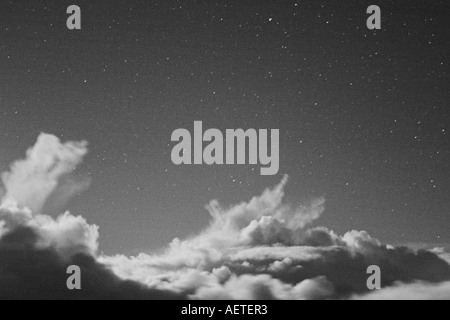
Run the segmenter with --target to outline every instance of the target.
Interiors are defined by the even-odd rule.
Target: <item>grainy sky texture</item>
[[[13,160],[24,157],[24,150],[33,145],[40,132],[52,133],[63,140],[89,141],[89,153],[77,172],[90,188],[62,208],[58,203],[50,203],[47,209],[51,214],[66,208],[101,227],[100,250],[108,254],[129,254],[157,249],[177,237],[183,238],[204,228],[211,218],[203,206],[214,198],[228,205],[246,200],[279,182],[285,173],[291,177],[285,191],[287,198],[295,203],[319,197],[326,198],[326,211],[317,222],[341,234],[351,229],[364,230],[386,243],[443,246],[450,244],[450,179],[450,124],[449,1],[375,1],[382,8],[382,30],[372,31],[366,28],[366,9],[373,1],[214,1],[103,1],[13,1],[2,0],[0,10],[0,166],[4,172]],[[204,128],[233,129],[280,129],[280,175],[272,177],[259,176],[259,166],[174,166],[171,161],[171,133],[178,128],[192,129],[195,120],[203,121]],[[71,31],[66,28],[66,8],[72,4],[80,5],[82,13],[82,31]]]

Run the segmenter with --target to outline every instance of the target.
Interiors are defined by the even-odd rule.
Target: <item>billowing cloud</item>
[[[87,145],[86,141],[61,143],[57,137],[47,134],[41,134],[38,139],[34,147],[29,149],[25,159],[17,161],[11,165],[10,171],[2,174],[2,181],[4,185],[5,191],[2,202],[13,202],[23,207],[27,207],[36,213],[40,213],[49,196],[53,193],[64,178],[75,170],[76,166],[80,163],[87,152]],[[74,193],[78,191],[86,185],[86,181],[79,182],[74,180],[67,180],[69,183],[65,186],[65,193]]]
[[[98,247],[98,227],[94,225],[90,225],[81,217],[76,217],[67,212],[59,216],[55,219],[49,216],[39,214],[35,215],[27,208],[22,209],[11,203],[7,203],[0,206],[0,218],[3,226],[0,235],[0,239],[7,234],[19,228],[29,228],[37,235],[35,246],[38,248],[51,248],[58,252],[61,256],[71,256],[72,254],[81,252],[92,255],[96,254]]]
[[[355,296],[354,299],[359,300],[450,300],[450,282],[444,282],[436,284],[434,283],[418,282],[408,284],[398,283],[393,286],[361,296]]]
[[[368,292],[367,283],[367,268],[375,264],[382,269],[382,287],[395,286],[398,282],[411,283],[422,281],[437,284],[450,279],[450,265],[436,252],[384,245],[364,231],[351,231],[341,236],[324,227],[308,228],[324,211],[324,199],[319,198],[298,206],[287,205],[283,200],[287,177],[280,184],[247,202],[223,209],[216,200],[206,206],[212,218],[211,224],[200,234],[185,240],[174,239],[163,255],[140,255],[136,257],[101,257],[100,261],[110,266],[120,277],[141,282],[153,287],[189,294],[192,298],[277,299],[343,299]]]
[[[141,283],[120,279],[104,265],[97,261],[98,237],[98,227],[87,223],[82,217],[76,217],[67,212],[55,218],[39,213],[50,195],[57,190],[66,174],[70,174],[81,161],[87,151],[85,142],[72,142],[61,144],[55,136],[41,135],[35,146],[28,151],[27,158],[12,165],[11,171],[3,174],[6,193],[0,206],[0,299],[171,299],[182,299],[182,295],[149,288]],[[68,276],[66,272],[70,265],[78,265],[82,273],[82,291],[71,291],[67,289],[66,282]]]
[[[0,209],[0,299],[26,298],[51,299],[165,299],[176,298],[207,299],[399,299],[446,298],[450,296],[450,266],[445,249],[423,250],[385,245],[364,231],[350,231],[341,236],[324,227],[310,227],[325,212],[324,198],[313,199],[306,203],[295,205],[286,203],[284,190],[288,181],[287,176],[275,187],[248,201],[226,208],[213,200],[206,208],[211,217],[211,222],[201,233],[184,240],[176,239],[160,254],[142,254],[132,257],[122,256],[97,256],[99,229],[81,217],[76,217],[67,212],[55,218],[41,213],[50,196],[58,193],[65,185],[60,183],[79,165],[87,151],[85,142],[62,143],[52,135],[41,135],[36,145],[28,151],[27,158],[12,165],[11,171],[2,175],[6,190]],[[82,273],[82,291],[69,291],[66,287],[66,267],[73,264],[80,266]],[[370,293],[367,287],[367,268],[373,264],[382,269],[382,290]]]

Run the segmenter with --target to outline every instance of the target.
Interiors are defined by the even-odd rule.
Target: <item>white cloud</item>
[[[33,147],[28,150],[26,159],[17,161],[12,165],[10,171],[3,173],[2,177],[5,189],[5,193],[0,208],[0,214],[1,222],[0,235],[12,230],[19,226],[32,228],[40,237],[37,246],[43,248],[52,247],[64,256],[69,256],[75,253],[84,252],[94,255],[98,248],[98,227],[89,225],[82,217],[76,217],[67,212],[59,216],[55,219],[47,215],[39,214],[51,194],[57,189],[62,178],[73,172],[76,166],[81,163],[83,158],[87,153],[87,142],[71,142],[61,143],[59,139],[53,135],[41,134]],[[76,183],[74,179],[71,186],[65,185],[65,195],[69,189],[74,192],[79,190]]]
[[[450,300],[450,282],[436,283],[416,282],[411,284],[406,284],[398,283],[393,286],[364,295],[352,297],[353,299],[360,300]]]
[[[117,256],[97,256],[99,232],[97,226],[88,224],[82,217],[76,217],[67,212],[55,218],[40,213],[49,197],[61,186],[61,180],[73,171],[87,153],[86,142],[61,143],[55,136],[41,135],[35,146],[28,151],[27,158],[12,165],[10,172],[3,175],[6,193],[0,206],[0,250],[6,237],[22,228],[28,228],[36,238],[33,242],[36,255],[48,249],[57,253],[59,258],[70,260],[78,254],[87,256],[94,261],[88,266],[106,282],[122,283],[114,276],[127,280],[134,281],[130,292],[152,298],[159,294],[173,298],[172,293],[195,299],[334,299],[355,298],[359,299],[448,297],[450,267],[448,255],[443,249],[421,250],[384,245],[364,231],[349,231],[342,237],[325,227],[307,228],[324,212],[325,202],[321,197],[297,206],[286,203],[284,189],[288,180],[287,176],[275,188],[265,190],[262,195],[225,209],[215,200],[206,207],[211,216],[211,223],[199,234],[183,240],[175,239],[162,254],[141,254],[135,257]],[[366,293],[367,267],[374,264],[381,266],[384,289],[378,292]],[[118,294],[119,287],[113,285],[109,288]],[[5,262],[0,255],[0,271]],[[111,268],[115,276],[108,274],[107,268]],[[22,235],[16,239],[29,239]],[[69,187],[64,190],[77,190]]]
[[[70,174],[81,161],[87,152],[87,143],[83,141],[81,142],[73,142],[61,143],[57,137],[47,134],[41,134],[38,139],[34,147],[30,148],[25,159],[17,161],[11,165],[10,171],[2,174],[2,179],[5,189],[5,194],[1,203],[10,202],[15,202],[21,207],[27,207],[36,213],[40,213],[47,199],[56,189],[61,178],[65,175]],[[80,190],[73,186],[74,191]]]
[[[215,200],[207,207],[212,217],[212,222],[202,233],[185,240],[175,239],[163,254],[155,255],[100,257],[100,261],[108,265],[121,277],[141,282],[153,287],[188,293],[193,297],[219,299],[224,298],[243,299],[264,298],[287,299],[314,299],[345,298],[357,293],[366,291],[367,267],[376,263],[385,271],[383,284],[390,285],[398,281],[435,280],[439,282],[450,278],[450,265],[430,251],[416,251],[406,248],[397,248],[383,244],[364,231],[350,231],[341,237],[323,227],[309,229],[305,228],[321,215],[324,209],[324,199],[318,199],[306,205],[294,207],[283,202],[284,188],[287,181],[286,177],[279,185],[272,189],[268,189],[259,197],[255,197],[249,201],[224,209]]]

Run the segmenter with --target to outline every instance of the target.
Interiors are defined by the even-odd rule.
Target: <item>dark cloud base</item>
[[[450,280],[450,265],[434,253],[423,250],[415,252],[406,247],[398,247],[390,249],[383,247],[378,247],[373,251],[367,254],[351,252],[345,248],[336,248],[324,251],[319,258],[292,264],[282,272],[268,271],[266,267],[273,263],[273,259],[261,260],[246,259],[245,261],[239,261],[238,265],[228,265],[233,273],[239,276],[249,274],[249,268],[241,266],[244,262],[252,266],[251,275],[268,274],[282,282],[294,285],[306,280],[323,277],[333,285],[335,293],[327,298],[335,299],[345,299],[357,294],[365,294],[369,292],[366,283],[369,276],[366,272],[368,267],[372,265],[378,265],[382,271],[382,288],[390,287],[399,282],[404,283],[412,283],[418,281],[423,281],[436,284]]]
[[[0,242],[0,300],[157,300],[184,299],[182,295],[151,289],[132,281],[122,281],[104,266],[97,262],[95,258],[83,253],[76,254],[66,261],[54,249],[37,249],[36,244],[39,237],[31,228],[19,227],[5,235]],[[68,290],[66,283],[67,279],[70,275],[66,274],[67,266],[76,265],[80,267],[82,278],[82,290]]]
[[[98,255],[98,227],[90,224],[81,216],[76,217],[67,212],[56,217],[42,214],[49,200],[54,196],[63,202],[86,184],[72,176],[74,168],[87,152],[86,142],[62,142],[54,136],[43,134],[28,152],[26,158],[13,163],[11,170],[2,175],[3,186],[0,208],[0,300],[178,300],[182,299],[255,300],[378,299],[450,299],[450,258],[445,249],[419,250],[385,245],[364,231],[352,230],[341,236],[324,227],[308,227],[321,216],[325,209],[325,199],[320,198],[298,205],[284,202],[284,188],[288,181],[287,175],[279,184],[246,202],[225,208],[215,199],[206,207],[211,216],[211,222],[203,231],[184,240],[174,239],[164,251],[157,254],[140,254],[134,257]],[[381,268],[382,291],[370,292],[367,287],[367,268],[373,264]],[[67,285],[67,267],[75,265],[81,268],[81,290],[68,290]]]

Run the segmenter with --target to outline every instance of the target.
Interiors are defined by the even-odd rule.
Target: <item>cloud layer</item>
[[[305,205],[294,207],[283,202],[285,186],[287,182],[286,177],[280,184],[247,202],[224,210],[215,200],[207,206],[212,218],[211,225],[198,235],[186,240],[175,239],[163,255],[140,255],[136,257],[100,257],[101,261],[109,266],[122,278],[135,280],[152,287],[188,294],[191,298],[204,299],[339,299],[362,297],[368,293],[366,268],[377,264],[382,270],[382,287],[398,286],[419,281],[429,287],[439,286],[441,282],[450,280],[450,265],[436,253],[423,250],[416,251],[405,247],[395,247],[384,245],[363,231],[350,231],[341,237],[324,227],[306,228],[324,212],[324,199],[316,199]]]
[[[41,299],[183,299],[375,299],[450,299],[450,266],[448,256],[444,249],[422,250],[384,245],[363,231],[351,231],[341,236],[326,228],[309,226],[325,212],[325,199],[319,198],[296,206],[284,202],[284,190],[289,178],[284,177],[280,184],[247,201],[224,209],[216,200],[205,206],[211,216],[211,222],[203,232],[184,240],[176,239],[160,254],[151,255],[143,254],[133,257],[121,256],[98,256],[98,227],[87,223],[82,217],[76,217],[67,212],[55,218],[42,214],[49,197],[58,193],[60,189],[75,190],[79,188],[67,188],[67,181],[78,181],[74,178],[68,179],[87,152],[86,142],[61,143],[55,136],[41,134],[35,146],[28,151],[26,158],[13,164],[10,171],[2,175],[5,190],[0,209],[0,299],[34,298]],[[73,264],[80,266],[82,271],[82,291],[69,291],[66,287],[66,268]],[[366,269],[372,265],[378,265],[382,271],[382,290],[369,292],[366,285],[367,278]]]
[[[150,288],[140,283],[121,279],[105,266],[97,261],[96,254],[98,247],[98,227],[87,223],[82,217],[76,217],[67,212],[55,218],[38,213],[43,207],[48,198],[63,184],[63,188],[67,188],[64,177],[73,172],[76,165],[80,163],[87,151],[85,142],[70,142],[63,144],[54,136],[42,134],[33,148],[28,151],[26,159],[18,161],[11,166],[11,171],[3,174],[3,180],[6,191],[0,206],[0,300],[12,299],[182,299],[184,296]],[[66,284],[67,276],[66,271],[70,265],[79,265],[82,275],[82,291],[68,291]]]

